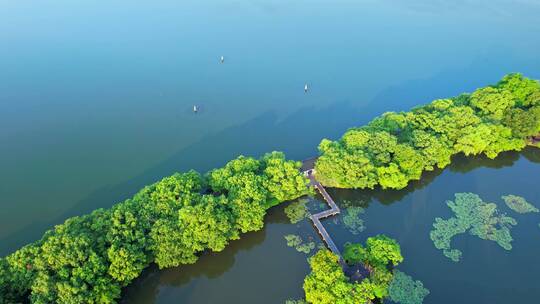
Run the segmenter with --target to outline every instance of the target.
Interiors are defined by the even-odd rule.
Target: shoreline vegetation
[[[325,186],[337,188],[372,188],[379,186],[385,189],[401,189],[407,186],[410,181],[420,179],[423,172],[446,167],[451,163],[452,156],[462,153],[466,156],[484,154],[490,158],[494,158],[500,153],[506,151],[520,151],[528,145],[539,145],[537,140],[540,130],[540,85],[537,81],[526,78],[519,74],[508,74],[496,85],[478,89],[470,94],[462,94],[456,97],[436,100],[429,104],[416,107],[407,112],[387,112],[373,120],[365,126],[350,129],[337,141],[323,139],[319,146],[320,155],[315,164],[315,174],[318,181]]]
[[[403,258],[399,244],[394,240],[382,235],[368,238],[365,245],[346,243],[343,257],[350,268],[357,269],[348,277],[339,262],[340,257],[328,250],[324,249],[319,250],[315,255],[309,258],[311,271],[306,277],[303,286],[307,303],[328,304],[341,303],[345,304],[370,303],[376,299],[383,299],[388,296],[388,289],[394,277],[393,268],[402,262]]]
[[[272,152],[259,159],[241,156],[222,167],[203,174],[193,171],[175,174],[142,189],[135,196],[108,209],[99,209],[87,215],[74,217],[46,232],[40,240],[25,246],[8,256],[0,259],[0,303],[115,303],[120,296],[122,287],[126,286],[153,262],[162,268],[194,263],[204,250],[221,251],[230,240],[238,239],[240,234],[261,229],[266,210],[280,203],[298,198],[313,191],[305,186],[309,182],[300,172],[301,163],[285,159],[284,153]],[[461,153],[468,155],[484,154],[493,159],[502,151],[520,151],[529,144],[538,145],[537,137],[540,131],[540,83],[517,74],[508,74],[499,83],[453,98],[436,100],[427,105],[417,107],[408,112],[386,113],[362,127],[349,129],[339,141],[323,140],[319,146],[320,155],[315,164],[317,178],[324,186],[340,188],[375,188],[402,189],[411,181],[420,179],[423,172],[446,167],[451,161],[452,156]]]
[[[131,198],[108,209],[98,209],[90,214],[71,218],[45,233],[41,240],[25,246],[5,258],[0,259],[0,303],[115,303],[120,297],[122,287],[126,286],[153,262],[163,268],[195,263],[201,253],[207,250],[222,251],[230,240],[238,239],[241,233],[260,230],[264,224],[264,217],[268,209],[280,203],[298,198],[309,193],[308,181],[299,171],[302,163],[285,159],[284,153],[271,152],[258,159],[241,156],[220,168],[212,170],[204,175],[194,171],[174,174],[142,189]]]

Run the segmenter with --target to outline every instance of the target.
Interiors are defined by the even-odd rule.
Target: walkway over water
[[[332,216],[334,216],[340,213],[340,209],[331,197],[326,191],[324,187],[316,180],[313,174],[315,170],[308,170],[304,172],[310,180],[310,184],[314,186],[318,190],[330,207],[330,209],[321,212],[316,214],[311,215],[310,218],[315,226],[326,245],[332,252],[340,257],[340,262],[343,266],[343,259],[339,250],[330,236],[322,224],[320,220]]]

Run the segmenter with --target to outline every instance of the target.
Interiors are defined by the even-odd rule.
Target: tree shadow
[[[467,156],[460,154],[453,156],[451,164],[447,167],[443,169],[438,169],[431,171],[424,172],[420,180],[410,182],[407,187],[399,190],[384,189],[377,187],[371,190],[351,189],[326,189],[332,196],[339,197],[339,201],[347,201],[348,205],[359,206],[365,208],[373,201],[377,201],[385,205],[389,205],[403,200],[405,196],[424,188],[430,184],[440,175],[446,170],[464,174],[480,168],[487,168],[498,169],[513,166],[522,156],[533,163],[540,163],[540,149],[533,147],[528,147],[520,152],[511,151],[501,153],[497,158],[491,159],[483,155],[473,156]]]
[[[339,102],[323,108],[311,107],[303,108],[282,119],[272,112],[266,112],[242,124],[225,129],[215,134],[209,135],[188,147],[181,150],[159,164],[135,177],[124,182],[99,189],[58,217],[36,222],[13,234],[1,239],[0,255],[4,255],[31,241],[38,239],[46,230],[72,216],[88,213],[97,208],[106,208],[131,196],[143,187],[177,171],[193,169],[203,172],[222,165],[227,161],[241,154],[255,156],[274,150],[284,151],[290,159],[303,159],[317,154],[316,148],[322,138],[339,138],[349,127],[362,125],[383,112],[406,110],[418,104],[425,103],[437,98],[442,98],[456,95],[498,80],[503,74],[511,71],[494,64],[491,59],[480,58],[465,69],[445,71],[426,79],[409,80],[397,85],[391,85],[376,96],[371,102],[364,106],[346,101]],[[247,250],[264,242],[266,229],[258,232],[243,235],[241,240],[233,241],[222,253],[205,253],[196,264],[165,270],[159,270],[154,265],[148,269],[126,289],[126,294],[143,286],[150,289],[149,298],[154,299],[158,291],[158,287],[164,283],[177,286],[185,284],[194,278],[204,276],[211,278],[220,276],[234,265],[236,253]],[[373,198],[384,204],[389,204],[399,201],[408,194],[425,187],[441,174],[442,169],[424,173],[421,180],[413,182],[403,190],[339,190],[341,197],[359,198],[359,191],[363,201],[370,202]],[[485,159],[481,157],[465,158],[458,155],[448,170],[465,173],[480,167],[490,167],[497,168],[511,165],[522,155],[533,162],[540,163],[540,153],[531,148],[519,153],[506,153],[494,160]],[[216,152],[209,159],[203,151],[212,151]],[[334,189],[329,189],[330,194],[334,195]]]
[[[242,234],[240,239],[232,241],[220,252],[213,252],[209,251],[202,254],[196,263],[160,270],[154,263],[149,267],[127,287],[122,291],[121,303],[154,303],[159,291],[159,286],[181,286],[189,283],[193,280],[202,277],[211,279],[219,277],[231,269],[235,263],[235,258],[238,253],[242,251],[248,251],[262,244],[266,238],[266,225],[261,230],[244,234]],[[283,205],[269,210],[265,218],[267,224],[282,223],[287,220],[283,210]]]
[[[389,111],[405,111],[417,105],[428,103],[436,99],[449,98],[467,92],[471,92],[480,87],[496,83],[506,74],[514,72],[522,72],[526,77],[536,78],[540,77],[538,70],[538,66],[514,56],[509,50],[502,48],[498,48],[476,58],[465,67],[461,68],[448,69],[424,78],[410,79],[397,84],[391,84],[383,90],[378,93],[368,105],[362,108],[363,112],[370,113],[371,118],[384,112]],[[370,120],[362,121],[364,124]],[[507,59],[501,62],[501,58]]]
[[[62,214],[54,218],[37,221],[12,234],[1,239],[0,256],[5,255],[28,243],[39,239],[46,230],[70,217],[88,213],[98,208],[107,208],[130,197],[143,187],[175,172],[193,169],[203,172],[222,165],[227,161],[241,154],[255,156],[274,150],[284,151],[290,159],[304,159],[317,155],[317,146],[322,138],[338,139],[349,127],[362,125],[383,112],[406,110],[416,105],[429,102],[434,99],[453,96],[499,80],[501,76],[518,68],[530,76],[534,76],[534,70],[522,63],[518,63],[512,66],[508,65],[494,64],[505,50],[500,50],[495,54],[479,57],[466,68],[442,71],[428,78],[407,80],[399,84],[392,84],[383,90],[368,103],[359,104],[349,101],[341,101],[323,108],[311,107],[302,108],[281,120],[274,112],[266,112],[242,124],[228,128],[206,137],[186,148],[182,149],[154,167],[129,180],[97,190]],[[423,180],[410,184],[419,186],[438,176],[436,171],[426,173]],[[397,198],[404,196],[392,190],[383,197],[383,201],[391,201],[395,199],[385,199],[393,196]],[[211,158],[205,151],[215,151]]]
[[[311,107],[301,109],[281,120],[274,112],[266,112],[242,124],[228,128],[220,132],[206,137],[186,148],[179,151],[159,164],[135,177],[119,184],[99,189],[56,218],[37,221],[14,233],[0,240],[1,245],[0,255],[5,255],[28,243],[39,239],[45,231],[60,223],[70,217],[89,213],[98,208],[107,208],[132,196],[141,188],[175,172],[193,169],[203,172],[223,165],[228,161],[240,155],[259,156],[267,152],[275,150],[284,151],[289,159],[302,159],[317,153],[316,148],[322,137],[336,138],[350,126],[355,125],[359,114],[352,104],[345,102],[340,102],[324,108]],[[211,157],[207,157],[209,151],[214,151]]]

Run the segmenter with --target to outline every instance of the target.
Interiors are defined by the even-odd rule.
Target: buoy
[[[220,58],[220,62],[223,63],[224,63],[224,56],[221,56]]]
[[[308,84],[305,84],[304,89],[304,90],[307,94],[308,90]]]

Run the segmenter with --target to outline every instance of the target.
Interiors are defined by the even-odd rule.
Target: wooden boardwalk
[[[330,249],[332,252],[340,257],[340,263],[344,265],[343,259],[339,250],[330,236],[322,224],[320,220],[332,216],[334,216],[340,213],[340,209],[331,197],[326,191],[324,187],[316,180],[313,174],[313,170],[308,170],[305,174],[310,180],[310,184],[314,186],[318,190],[330,207],[330,209],[321,212],[316,214],[311,215],[310,218],[312,221],[319,234],[322,238],[328,249]]]

